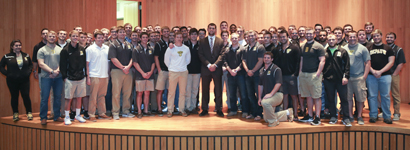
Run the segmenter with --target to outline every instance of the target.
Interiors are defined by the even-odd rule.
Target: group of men
[[[321,114],[328,113],[330,117],[330,125],[338,122],[337,91],[340,101],[340,114],[344,125],[351,126],[356,116],[358,124],[364,124],[362,113],[365,99],[369,99],[370,117],[369,122],[376,122],[377,117],[384,118],[385,123],[392,123],[390,111],[390,99],[389,94],[391,88],[394,101],[394,120],[398,120],[400,116],[399,74],[405,62],[403,50],[394,44],[396,34],[391,32],[386,35],[386,44],[382,44],[382,32],[370,23],[365,23],[365,29],[354,31],[353,26],[348,24],[343,27],[329,28],[316,23],[315,28],[300,26],[297,30],[295,25],[290,25],[288,29],[271,27],[258,32],[253,30],[245,31],[244,27],[222,21],[220,25],[220,35],[217,35],[217,24],[211,23],[207,26],[207,30],[187,27],[148,26],[144,28],[135,27],[133,31],[132,25],[128,23],[123,26],[115,26],[110,29],[95,30],[93,34],[86,34],[79,25],[68,33],[70,39],[66,40],[67,31],[61,30],[57,33],[46,28],[41,31],[43,40],[35,46],[33,52],[34,76],[40,80],[41,96],[40,118],[42,124],[47,124],[48,99],[51,92],[52,98],[51,118],[55,121],[64,121],[67,126],[74,120],[85,122],[85,118],[96,122],[96,113],[99,119],[119,119],[120,114],[124,117],[135,117],[131,110],[135,107],[137,117],[150,116],[154,112],[161,116],[165,112],[169,118],[177,111],[183,116],[199,113],[200,117],[209,115],[210,84],[213,80],[215,108],[217,116],[224,117],[222,102],[224,84],[225,82],[228,108],[228,117],[235,117],[241,109],[241,117],[257,121],[264,119],[268,126],[276,126],[281,121],[294,121],[309,122],[313,125],[321,125]],[[200,79],[202,93],[200,114],[197,105]],[[167,98],[167,110],[161,107],[164,98]],[[64,115],[60,115],[60,106],[64,107]],[[84,108],[84,117],[80,116],[81,108]],[[300,115],[304,117],[300,119],[296,110],[300,110]],[[381,108],[382,115],[378,115],[378,108]],[[62,96],[65,102],[59,103]],[[353,105],[355,105],[355,114],[353,114]],[[380,103],[377,98],[380,92]]]

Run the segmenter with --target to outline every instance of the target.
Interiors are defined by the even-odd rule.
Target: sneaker
[[[84,119],[89,119],[90,117],[88,113],[88,111],[84,111],[84,113],[83,114],[85,115],[83,115]]]
[[[89,120],[93,122],[96,122],[97,121],[95,117],[90,117],[90,119]]]
[[[246,119],[253,119],[255,117],[252,115],[248,115],[247,117],[246,115]]]
[[[15,122],[19,120],[19,113],[14,113],[13,116],[13,121]]]
[[[64,120],[64,124],[67,125],[71,125],[72,123],[70,118],[65,117]]]
[[[236,111],[232,111],[227,114],[228,117],[235,116],[237,115],[237,112]]]
[[[384,119],[384,122],[387,124],[392,124],[392,120],[390,119]]]
[[[394,114],[394,116],[392,120],[395,121],[399,121],[400,117],[400,115],[398,114]]]
[[[320,125],[321,123],[320,118],[321,117],[317,116],[315,118],[311,123],[311,125]]]
[[[379,113],[377,117],[379,118],[383,118],[383,113]]]
[[[69,113],[69,118],[70,116],[71,121],[74,121],[75,117],[75,113],[74,112],[70,112],[72,113]]]
[[[136,116],[134,114],[127,112],[129,113],[126,113],[122,114],[122,117],[127,118],[133,118]]]
[[[357,120],[358,124],[360,125],[364,125],[364,121],[362,117],[358,117]]]
[[[29,121],[33,120],[33,116],[31,112],[28,112],[27,117]]]
[[[351,127],[352,125],[350,121],[350,119],[346,119],[342,120],[343,124],[347,127]]]
[[[336,124],[338,121],[339,120],[335,117],[331,117],[330,122],[329,120],[329,124]]]
[[[187,117],[189,115],[185,112],[181,112],[181,114],[183,117]]]
[[[75,115],[75,120],[77,120],[81,123],[85,123],[86,121],[81,115],[77,115],[76,117]]]
[[[350,123],[351,122],[354,122],[354,118],[352,117],[353,118],[349,118]]]
[[[99,115],[98,119],[104,119],[111,120],[111,117],[108,116],[104,114],[105,115]]]
[[[370,118],[369,121],[371,123],[376,123],[377,118]]]
[[[168,118],[171,118],[172,116],[172,112],[168,112],[167,115]]]
[[[291,122],[295,119],[294,118],[293,108],[288,108],[289,115],[288,116],[288,121]],[[256,116],[259,117],[260,119],[260,116]],[[256,117],[255,118],[256,120]]]
[[[313,117],[312,117],[308,115],[306,115],[306,116],[298,121],[303,122],[312,122],[313,121]]]
[[[119,120],[120,119],[119,115],[113,115],[113,119],[115,120]]]
[[[141,119],[143,116],[143,114],[142,113],[138,113],[137,116],[137,118]]]
[[[245,112],[243,113],[242,114],[242,118],[246,118],[248,115],[249,114]]]
[[[256,116],[254,119],[254,121],[260,121],[262,118],[260,116]],[[292,114],[292,116],[293,116],[293,115]]]
[[[268,127],[274,127],[278,125],[279,125],[279,121],[277,119],[275,122],[271,123],[268,124]]]

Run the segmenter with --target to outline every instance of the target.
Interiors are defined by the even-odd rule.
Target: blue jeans
[[[239,88],[241,96],[241,100],[244,101],[249,101],[246,89],[245,79],[245,75],[239,75],[232,77],[233,76],[228,76],[228,89],[230,93],[237,93],[237,89]],[[238,110],[237,103],[237,94],[230,94],[229,101],[229,102],[231,106],[230,110],[234,112],[235,112]]]
[[[384,75],[379,78],[377,78],[372,75],[368,75],[366,82],[368,89],[369,96],[368,98],[370,110],[369,115],[372,118],[377,118],[378,112],[378,101],[377,97],[379,92],[380,92],[381,100],[381,106],[383,113],[383,118],[386,119],[391,119],[390,104],[390,97],[391,79],[392,81],[391,75]]]
[[[245,78],[246,84],[246,88],[248,96],[248,99],[244,100],[241,101],[242,105],[242,111],[248,113],[250,113],[251,112],[254,117],[257,116],[261,116],[262,118],[263,107],[258,105],[258,86],[260,78],[259,76],[251,76],[253,77],[246,76]]]
[[[112,109],[112,86],[111,77],[109,77],[109,80],[107,88],[107,92],[105,98],[106,107],[106,111],[111,111]],[[122,104],[121,102],[120,104]]]
[[[46,119],[47,119],[48,105],[48,101],[51,87],[52,89],[53,87],[54,99],[53,107],[54,115],[54,120],[58,120],[56,119],[60,117],[60,115],[61,99],[63,87],[64,84],[63,83],[62,77],[58,77],[60,78],[42,78],[41,81],[41,93],[40,112],[40,116],[41,120]]]
[[[324,108],[329,108],[327,102],[326,104],[327,98],[327,97],[324,84],[322,81],[322,94],[321,98],[322,104],[321,110],[322,112],[326,109]]]

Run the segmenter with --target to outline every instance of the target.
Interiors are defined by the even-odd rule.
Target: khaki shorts
[[[67,79],[65,83],[65,99],[69,99],[82,97],[86,96],[86,78],[84,78],[81,80],[75,81]]]
[[[167,71],[161,71],[158,75],[156,86],[155,90],[156,89],[157,90],[161,90],[168,89],[169,83],[169,74],[168,76],[169,72]]]
[[[365,102],[367,98],[367,91],[366,82],[363,78],[363,76],[359,77],[350,77],[347,85],[348,89],[348,91],[347,95],[348,101],[352,101],[353,99],[353,95],[355,95],[355,100],[358,102]]]
[[[299,76],[300,85],[300,89],[301,97],[311,97],[315,99],[320,98],[322,93],[322,79],[323,75],[322,74],[318,77],[315,76],[316,72],[312,73],[309,73],[301,72]]]
[[[135,88],[137,92],[150,91],[154,91],[154,79],[149,79],[151,80],[136,80],[135,83],[136,83]]]

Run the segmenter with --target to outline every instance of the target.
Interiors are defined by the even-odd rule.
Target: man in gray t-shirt
[[[364,102],[367,98],[366,83],[366,79],[369,72],[370,66],[370,57],[369,52],[366,47],[358,43],[357,32],[351,32],[347,34],[349,36],[348,45],[343,46],[342,48],[346,49],[349,55],[350,61],[350,77],[347,85],[348,89],[347,97],[349,106],[349,117],[353,119],[353,94],[355,95],[356,107],[357,112],[358,116],[357,123],[363,126],[364,122],[362,118],[362,113]]]
[[[42,70],[40,75],[41,79],[41,92],[40,113],[41,125],[46,125],[48,106],[48,100],[51,88],[53,88],[54,101],[53,105],[54,117],[54,121],[64,122],[64,121],[60,116],[60,108],[63,85],[62,75],[60,73],[59,66],[61,47],[56,46],[55,41],[56,43],[56,33],[53,31],[49,31],[47,35],[47,44],[38,51],[37,56],[39,66]]]

